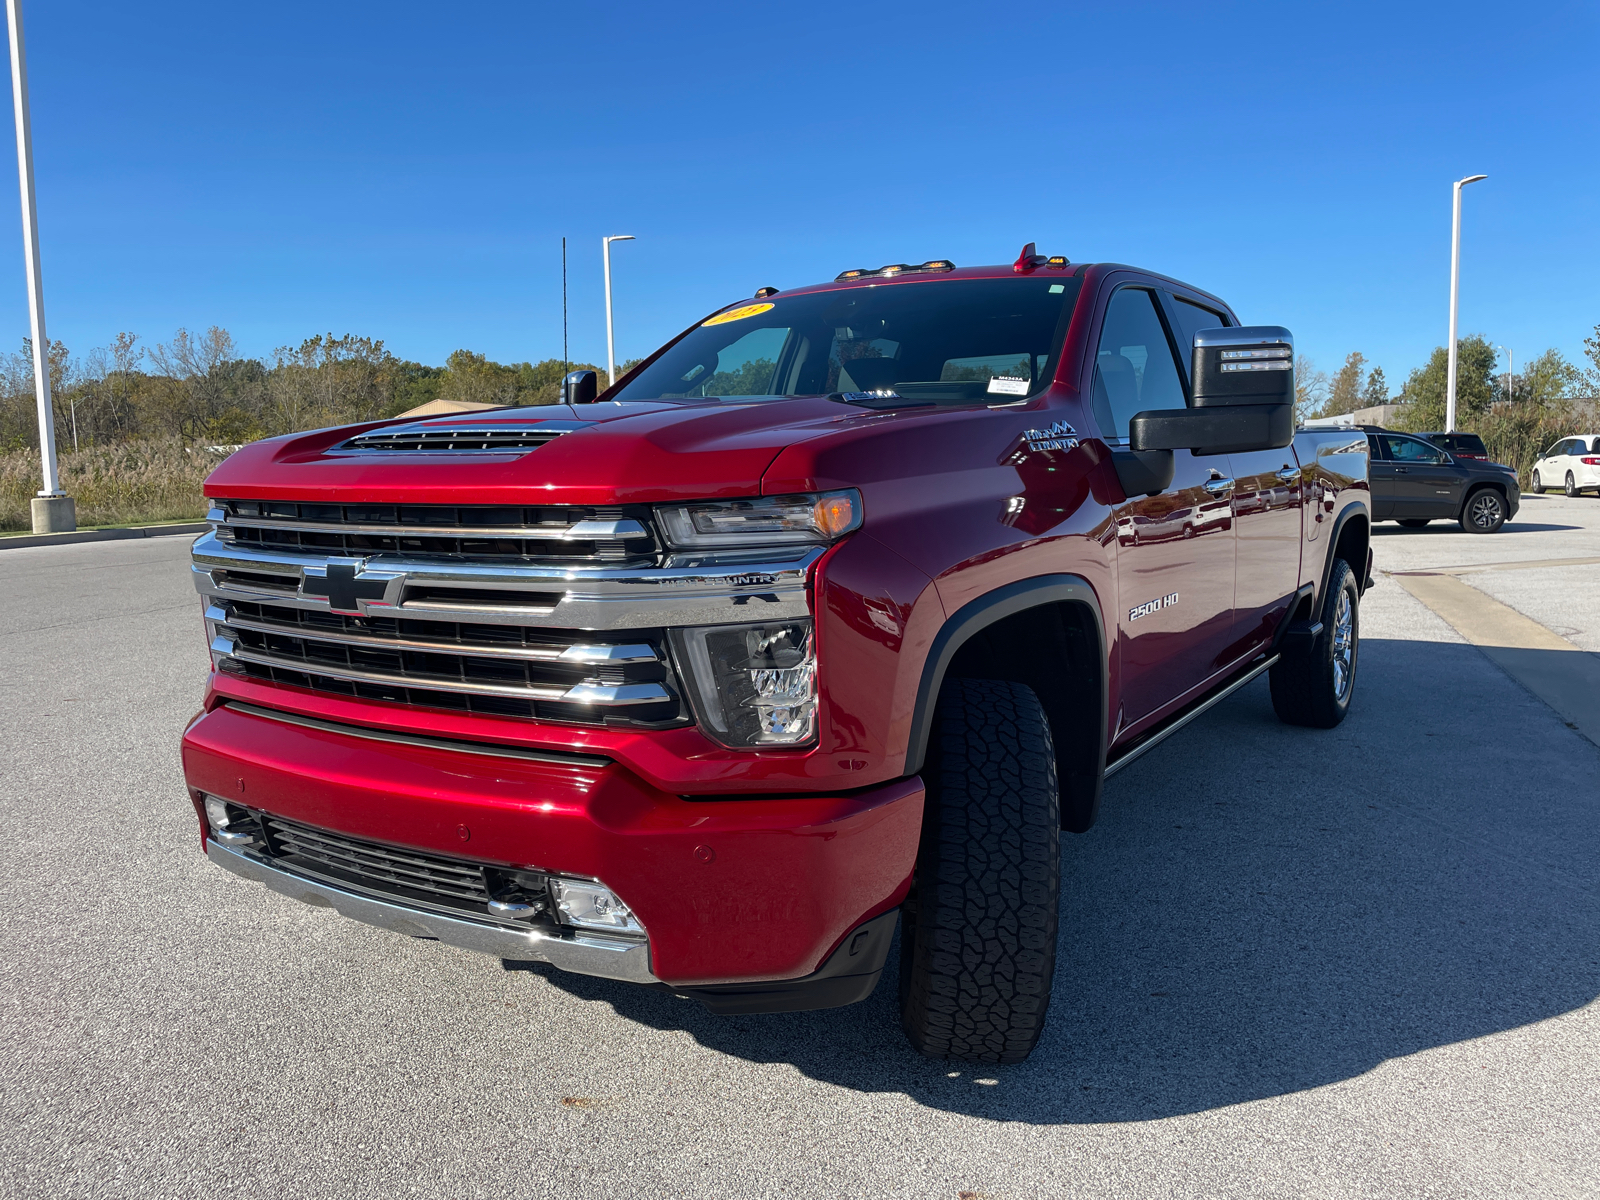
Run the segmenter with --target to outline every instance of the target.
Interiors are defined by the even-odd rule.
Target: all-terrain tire
[[[901,929],[901,1011],[903,1028],[915,1049],[931,1057],[993,1063],[1015,1063],[1024,1060],[1040,1038],[1050,998],[1056,948],[1059,898],[1059,799],[1054,750],[1047,718],[1035,693],[1023,684],[955,678],[943,686],[926,771],[927,799],[914,888]]]
[[[1275,712],[1284,723],[1315,728],[1331,728],[1338,725],[1347,714],[1352,696],[1359,653],[1359,591],[1354,573],[1343,559],[1335,559],[1319,614],[1322,630],[1308,647],[1288,647],[1269,673],[1271,696]]]

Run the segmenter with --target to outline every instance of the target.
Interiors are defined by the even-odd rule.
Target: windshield
[[[1008,402],[1030,395],[1048,384],[1082,280],[1053,274],[1015,279],[944,280],[850,288],[742,304],[718,314],[684,336],[610,399],[633,400],[716,398],[746,400],[788,396],[893,390],[906,399],[943,404]]]

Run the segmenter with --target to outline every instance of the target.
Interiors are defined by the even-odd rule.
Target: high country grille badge
[[[1175,606],[1179,600],[1179,593],[1175,592],[1163,597],[1146,602],[1129,610],[1129,621],[1131,622],[1165,608]]]
[[[1063,421],[1056,421],[1046,430],[1027,429],[1022,435],[1030,452],[1057,451],[1067,451],[1076,448],[1079,444],[1074,427]]]

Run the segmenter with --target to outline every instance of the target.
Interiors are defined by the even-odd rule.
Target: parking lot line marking
[[[1572,558],[1528,560],[1477,564],[1468,564],[1389,572],[1385,573],[1397,576],[1438,575],[1456,575],[1481,571],[1500,570],[1514,570],[1600,564],[1600,557],[1578,557]]]
[[[1403,588],[1453,627],[1466,639],[1596,745],[1600,745],[1600,657],[1585,651],[1531,619],[1448,573],[1408,572],[1391,575]]]

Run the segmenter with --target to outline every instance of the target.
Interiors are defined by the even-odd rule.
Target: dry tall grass
[[[200,486],[221,458],[199,447],[187,447],[175,439],[130,442],[63,454],[59,459],[63,490],[75,498],[79,527],[203,518],[207,507]],[[40,456],[36,449],[0,454],[0,530],[31,529],[30,499],[38,492],[41,480]]]

